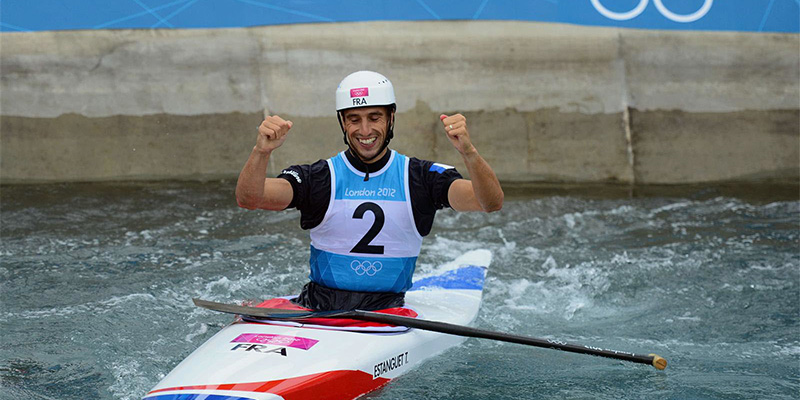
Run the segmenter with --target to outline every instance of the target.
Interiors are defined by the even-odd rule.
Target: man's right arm
[[[257,142],[252,151],[238,178],[236,190],[237,204],[242,208],[253,209],[282,210],[288,207],[293,198],[293,190],[290,183],[284,179],[278,178],[266,178],[266,171],[271,153],[283,144],[292,125],[292,121],[286,121],[277,116],[268,116],[259,127]]]

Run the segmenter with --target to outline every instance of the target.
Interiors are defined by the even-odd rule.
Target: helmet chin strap
[[[390,121],[387,128],[386,138],[376,155],[369,159],[363,161],[347,140],[347,134],[342,121],[341,112],[337,112],[337,116],[343,133],[343,139],[349,150],[354,157],[356,159],[360,162],[365,172],[364,182],[369,181],[369,164],[366,162],[370,162],[382,155],[383,151],[387,148],[389,143],[393,137],[393,130],[394,114],[392,111]]]

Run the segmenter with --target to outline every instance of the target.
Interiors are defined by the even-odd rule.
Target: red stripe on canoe
[[[391,379],[383,378],[373,379],[373,375],[357,370],[348,370],[344,371],[332,371],[273,381],[208,385],[202,385],[184,386],[160,389],[151,391],[147,395],[168,391],[221,390],[229,390],[276,394],[287,400],[328,400],[353,399],[361,395],[377,389],[388,383]]]

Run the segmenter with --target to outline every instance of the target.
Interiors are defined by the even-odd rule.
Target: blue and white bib
[[[343,152],[327,160],[331,175],[331,198],[325,217],[318,226],[310,230],[311,244],[310,264],[312,281],[330,288],[353,291],[380,292],[404,292],[410,288],[417,258],[421,249],[422,236],[418,233],[412,212],[409,188],[408,157],[391,150],[390,159],[380,171],[370,173],[369,181],[364,181],[365,174],[352,166]]]

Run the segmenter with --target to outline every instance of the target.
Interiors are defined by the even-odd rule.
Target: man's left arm
[[[504,194],[495,173],[490,166],[480,155],[472,143],[467,129],[466,118],[459,113],[451,116],[441,115],[440,117],[448,138],[461,155],[469,172],[470,180],[460,179],[453,181],[448,191],[448,199],[451,207],[458,211],[478,211],[491,212],[500,210],[503,204]]]

